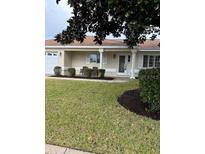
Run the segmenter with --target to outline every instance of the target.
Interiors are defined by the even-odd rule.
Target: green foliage
[[[54,73],[56,76],[60,76],[61,74],[62,68],[59,66],[55,66],[54,69]]]
[[[80,74],[81,72],[84,77],[84,70],[89,68],[87,66],[83,66],[82,70],[81,68],[80,70]]]
[[[87,66],[83,66],[83,69],[87,69],[88,67]]]
[[[130,80],[129,82],[119,83],[92,82],[88,81],[78,81],[64,80],[46,79],[45,84],[45,142],[48,144],[53,144],[76,149],[80,149],[83,151],[88,151],[99,154],[160,154],[160,121],[153,120],[149,118],[138,115],[132,112],[129,112],[117,102],[117,97],[121,95],[125,91],[138,87],[138,80]]]
[[[104,78],[105,74],[105,69],[98,69],[98,77],[100,78]]]
[[[67,20],[68,24],[67,28],[60,33],[55,36],[57,41],[63,44],[67,44],[71,43],[75,40],[82,42],[86,36],[86,33],[89,32],[95,33],[95,37],[94,41],[98,44],[102,44],[102,42],[106,36],[111,34],[115,37],[119,37],[123,33],[126,37],[125,41],[131,48],[138,43],[143,43],[146,39],[146,34],[152,34],[150,39],[154,39],[156,37],[156,33],[159,34],[160,30],[160,0],[67,0],[68,4],[73,8],[73,16]],[[56,0],[57,4],[58,4],[60,0]]]
[[[76,75],[76,71],[75,68],[68,68],[68,76],[73,77]]]
[[[95,78],[96,77],[100,78],[104,78],[105,74],[105,69],[98,69],[98,67],[93,67],[93,69],[86,67],[88,66],[83,66],[83,68],[79,71],[83,74],[81,75],[87,78],[91,78],[91,77]]]
[[[151,69],[141,70],[139,73],[139,79],[140,95],[145,103],[147,104],[147,110],[151,112],[152,111],[160,111],[160,69],[158,68],[153,68],[155,69]]]
[[[90,78],[91,77],[92,69],[88,68],[84,68],[83,71],[83,76],[87,78]]]
[[[98,77],[98,67],[93,67],[91,74],[91,77]]]

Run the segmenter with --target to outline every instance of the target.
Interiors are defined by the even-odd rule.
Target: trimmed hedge
[[[91,74],[91,77],[97,78],[98,76],[98,67],[93,67]]]
[[[91,77],[92,69],[88,68],[84,68],[86,69],[83,69],[83,76],[87,78],[90,78]]]
[[[75,68],[68,68],[68,76],[70,77],[74,77],[76,75],[76,71]]]
[[[60,76],[61,74],[62,68],[59,66],[55,66],[54,69],[54,73],[56,76]]]
[[[98,77],[100,78],[104,78],[105,74],[105,69],[98,69]]]
[[[140,70],[139,75],[139,79],[140,95],[142,98],[142,100],[145,104],[146,102],[146,110],[150,112],[156,112],[160,111],[160,69],[158,68],[154,68],[152,69]]]

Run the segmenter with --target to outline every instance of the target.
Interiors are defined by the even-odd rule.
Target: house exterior
[[[105,69],[105,76],[111,76],[126,77],[135,78],[138,74],[139,70],[142,69],[157,67],[160,67],[160,50],[159,45],[160,41],[159,39],[153,40],[155,41],[148,40],[143,44],[133,47],[133,49],[129,48],[122,40],[116,39],[108,39],[104,40],[102,45],[97,45],[93,42],[94,38],[90,36],[87,36],[83,43],[76,42],[66,45],[62,45],[53,40],[45,40],[45,74],[53,74],[53,68],[56,66],[61,66],[63,71],[62,74],[66,75],[66,69],[71,68],[71,67],[76,69],[76,74],[80,74],[80,69],[84,66],[92,67],[96,67]]]

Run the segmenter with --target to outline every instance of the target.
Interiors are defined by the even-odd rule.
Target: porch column
[[[64,75],[64,71],[65,67],[64,69],[65,65],[65,51],[64,50],[60,50],[59,55],[59,63],[62,69],[62,73],[61,71],[62,75]]]
[[[100,69],[104,68],[103,67],[103,55],[104,49],[100,48],[99,50],[100,56]]]
[[[135,48],[136,49],[131,49],[132,56],[130,57],[132,57],[131,60],[131,66],[130,79],[135,79],[135,65],[136,57],[137,49]]]

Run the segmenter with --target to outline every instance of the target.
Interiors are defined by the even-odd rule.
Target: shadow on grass
[[[67,78],[71,78],[84,79],[89,79],[102,80],[114,80],[114,78],[112,77],[105,77],[101,78],[99,77],[88,77],[78,76],[80,75],[71,77],[64,75],[58,75],[60,76],[52,75],[48,76],[51,77],[56,77]]]
[[[141,101],[139,93],[139,89],[135,89],[133,90],[129,90],[124,92],[122,95],[118,97],[118,101],[120,105],[121,105],[128,110],[137,114],[138,115],[145,116],[150,118],[154,120],[160,120],[160,112],[147,112],[145,109],[145,104]]]

